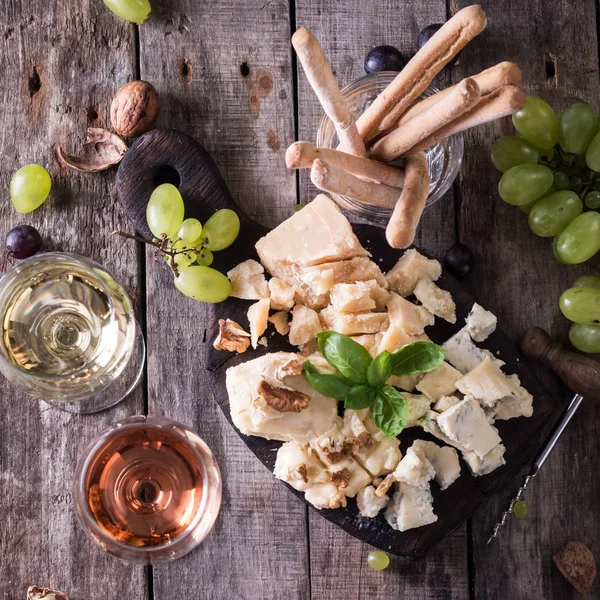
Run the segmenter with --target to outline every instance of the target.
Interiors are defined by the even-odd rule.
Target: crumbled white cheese
[[[295,288],[281,279],[273,276],[268,283],[268,287],[270,292],[271,306],[274,310],[287,311],[291,310],[295,302]]]
[[[459,397],[453,396],[442,396],[434,405],[433,407],[435,411],[441,413],[448,409],[457,404],[461,401]]]
[[[429,279],[421,279],[416,285],[413,293],[418,300],[433,314],[440,317],[453,324],[456,323],[456,306],[449,292],[440,288]]]
[[[375,495],[375,487],[372,485],[368,485],[357,492],[357,505],[362,517],[375,518],[381,510],[386,507],[390,499],[388,496],[379,497]]]
[[[391,271],[386,274],[390,289],[404,297],[411,295],[418,281],[422,279],[437,280],[441,274],[441,266],[438,261],[426,258],[413,248],[406,251],[396,264]]]
[[[291,441],[283,444],[278,450],[274,470],[275,477],[288,483],[297,490],[302,491],[306,490],[316,483],[326,483],[330,481],[330,476],[325,466],[313,453],[308,447],[295,441]]]
[[[263,266],[255,260],[249,259],[239,264],[228,272],[227,276],[231,283],[231,289],[230,296],[232,297],[250,300],[255,300],[268,298],[269,294]]]
[[[497,317],[491,312],[486,310],[480,305],[475,302],[466,320],[466,329],[473,340],[477,342],[482,342],[486,339],[495,331],[497,324]]]
[[[329,467],[329,471],[332,476],[341,472],[345,478],[345,485],[341,488],[347,497],[354,498],[359,490],[369,484],[372,480],[372,476],[350,455],[340,461],[333,464]]]

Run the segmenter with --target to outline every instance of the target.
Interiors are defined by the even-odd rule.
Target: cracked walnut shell
[[[212,346],[217,350],[224,350],[232,352],[244,353],[250,345],[250,335],[236,322],[230,319],[219,319],[219,333]]]
[[[27,600],[69,600],[67,596],[63,593],[59,591],[52,590],[48,588],[44,588],[37,586],[29,586],[27,593]]]
[[[143,81],[132,81],[125,84],[116,94],[111,105],[110,115],[112,126],[117,133],[125,137],[137,137],[150,130],[159,113],[160,105],[159,96],[155,89],[150,83]]]
[[[596,567],[594,555],[586,545],[580,542],[574,541],[569,541],[552,559],[562,574],[577,591],[584,595],[588,595],[596,575]]]

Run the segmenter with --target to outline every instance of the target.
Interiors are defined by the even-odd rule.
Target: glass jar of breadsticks
[[[463,136],[459,133],[443,140],[436,145],[426,150],[426,155],[430,177],[429,193],[426,204],[426,209],[440,199],[451,187],[461,166],[463,155]],[[356,119],[369,107],[374,100],[397,76],[397,72],[380,72],[364,76],[352,82],[341,90],[349,108]],[[387,225],[394,208],[364,202],[338,194],[331,195],[340,206],[363,218],[377,224]],[[336,148],[339,143],[335,128],[331,120],[325,115],[320,124],[317,134],[316,146],[323,148]],[[436,88],[430,87],[422,94],[421,99],[426,98],[438,92]],[[402,158],[389,164],[402,167]]]

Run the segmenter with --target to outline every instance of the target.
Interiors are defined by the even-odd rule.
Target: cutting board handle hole
[[[162,165],[157,167],[154,174],[154,179],[153,183],[156,186],[167,183],[171,184],[178,188],[181,182],[181,178],[179,173],[176,168],[170,165]]]

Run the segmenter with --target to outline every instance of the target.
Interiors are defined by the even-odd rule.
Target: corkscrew
[[[563,412],[561,417],[545,441],[541,449],[534,459],[529,473],[525,476],[522,484],[517,490],[507,510],[502,513],[501,517],[494,527],[487,544],[497,537],[500,529],[506,522],[516,502],[520,500],[525,490],[532,480],[538,473],[583,400],[600,401],[600,363],[590,358],[564,349],[560,344],[552,342],[547,332],[540,328],[533,327],[528,329],[520,344],[521,351],[529,359],[540,362],[555,371],[558,376],[576,393]]]

